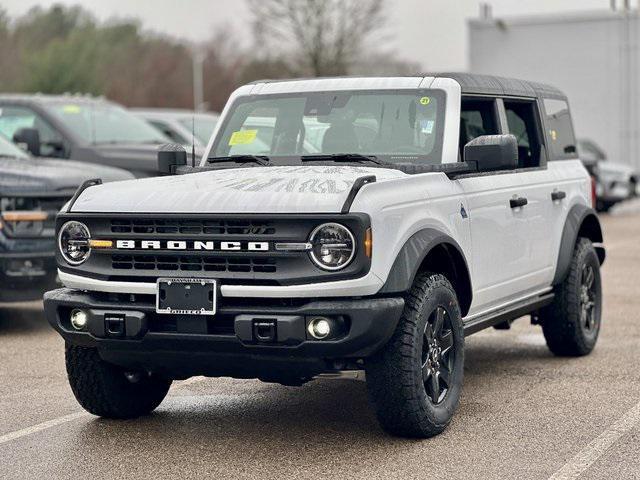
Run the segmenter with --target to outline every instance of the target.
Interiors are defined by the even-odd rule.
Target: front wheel
[[[368,390],[380,423],[387,432],[400,436],[425,438],[440,434],[449,423],[459,402],[462,387],[464,358],[464,336],[460,309],[455,292],[449,281],[443,275],[424,273],[417,277],[408,296],[404,311],[392,338],[381,351],[366,361],[365,366]]]
[[[77,346],[67,345],[65,350],[66,364],[69,382],[75,397],[84,409],[97,416],[120,419],[133,418],[147,414],[154,410],[164,399],[172,381],[144,372],[128,371],[115,365],[108,363],[101,359],[96,349]]]

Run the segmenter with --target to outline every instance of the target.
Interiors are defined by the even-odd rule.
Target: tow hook
[[[276,320],[259,320],[254,322],[253,327],[253,331],[254,339],[259,342],[264,343],[270,343],[275,342],[277,337],[276,332]]]

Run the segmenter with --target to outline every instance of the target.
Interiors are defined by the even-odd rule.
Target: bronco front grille
[[[270,222],[249,220],[215,220],[193,219],[112,219],[111,224],[111,233],[158,234],[212,235],[275,235],[276,229]]]
[[[57,220],[58,229],[68,220],[77,220],[86,224],[93,239],[112,241],[112,248],[94,248],[85,262],[77,266],[69,265],[59,253],[57,259],[62,270],[94,278],[149,282],[159,278],[214,278],[223,283],[271,285],[288,285],[355,278],[365,275],[370,267],[370,260],[360,248],[351,264],[344,270],[336,272],[322,270],[313,263],[307,251],[277,249],[278,244],[307,242],[312,231],[322,223],[339,221],[352,231],[358,245],[363,245],[365,232],[371,223],[365,214],[233,214],[106,214],[87,214],[61,214]],[[118,240],[127,243],[118,246]]]
[[[161,255],[118,255],[111,255],[111,265],[114,270],[174,271],[201,272],[232,272],[275,273],[277,269],[277,262],[276,258],[260,257],[231,257],[209,256],[183,256]]]

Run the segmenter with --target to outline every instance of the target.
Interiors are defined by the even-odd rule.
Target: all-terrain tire
[[[459,403],[463,380],[464,352],[464,334],[460,310],[456,294],[447,278],[439,274],[423,273],[418,275],[407,297],[404,311],[393,336],[381,351],[366,360],[365,365],[368,391],[381,426],[389,433],[405,437],[426,438],[439,434],[447,427]],[[442,348],[441,368],[448,364],[448,387],[445,393],[436,394],[438,401],[432,399],[434,391],[433,381],[439,382],[441,371],[436,375],[425,374],[425,366],[438,365],[438,361],[431,363],[431,342],[428,335],[429,327],[433,333],[438,313],[443,311],[444,325],[442,329],[443,335],[440,344]],[[451,346],[445,358],[445,345]]]
[[[65,350],[66,365],[69,383],[76,398],[83,408],[94,415],[115,419],[122,419],[133,418],[148,414],[154,410],[165,398],[172,381],[145,373],[130,373],[118,366],[108,363],[101,359],[96,349],[70,345],[66,345]]]
[[[539,318],[547,344],[552,353],[559,356],[581,356],[589,354],[596,345],[601,325],[602,301],[600,263],[596,252],[590,240],[585,238],[579,238],[575,246],[568,274],[563,282],[556,287],[554,302],[540,311]]]

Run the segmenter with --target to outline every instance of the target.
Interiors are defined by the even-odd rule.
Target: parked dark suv
[[[0,302],[31,300],[41,298],[44,291],[55,286],[57,274],[54,252],[55,246],[55,215],[72,196],[78,186],[88,179],[99,177],[106,181],[132,179],[132,174],[120,169],[83,164],[79,162],[34,158],[29,155],[0,135]]]
[[[75,95],[54,96],[37,94],[31,95],[0,94],[0,133],[29,149],[32,155],[76,160],[127,169],[137,177],[159,176],[156,159],[158,146],[169,141],[163,134],[119,105],[101,98]]]

